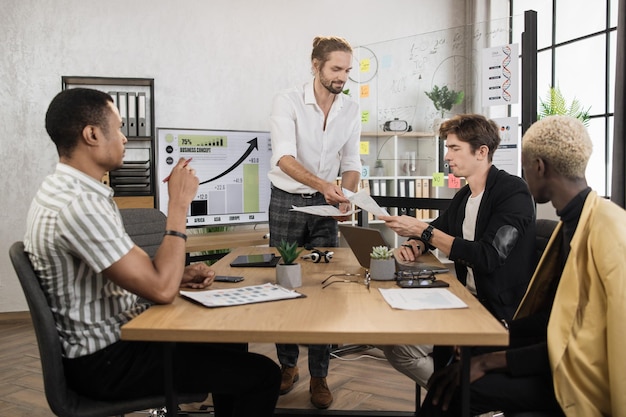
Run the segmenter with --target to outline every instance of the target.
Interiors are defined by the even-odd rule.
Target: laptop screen
[[[369,269],[370,265],[370,253],[372,252],[372,248],[378,246],[389,246],[378,229],[366,228],[356,226],[339,224],[339,231],[344,238],[362,267]]]
[[[382,234],[378,229],[355,226],[350,225],[340,224],[338,229],[362,267],[368,269],[370,266],[370,254],[375,246],[389,246],[385,240]],[[427,264],[423,262],[418,261],[407,263],[399,263],[396,259],[396,270],[422,270],[426,269],[431,270],[436,273],[440,273],[449,272],[448,268],[436,265]]]

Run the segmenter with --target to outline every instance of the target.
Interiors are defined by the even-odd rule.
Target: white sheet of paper
[[[181,290],[180,294],[196,301],[208,307],[217,307],[230,306],[288,299],[303,297],[300,293],[283,287],[279,285],[270,283],[259,285],[233,288],[231,289],[221,289],[201,291],[185,291]]]
[[[376,216],[384,215],[389,217],[389,213],[378,205],[376,202],[369,194],[366,190],[362,190],[356,193],[350,193],[350,195],[346,194],[346,190],[344,190],[344,193],[351,203],[363,209]]]
[[[378,205],[374,199],[370,196],[366,190],[362,190],[356,193],[346,189],[342,189],[345,196],[349,199],[351,203],[377,216],[384,215],[389,217],[389,213]],[[292,206],[291,211],[297,211],[320,216],[344,216],[359,212],[360,208],[343,213],[336,207],[328,205],[321,205],[319,206],[306,206],[300,207]]]
[[[297,211],[310,214],[321,216],[338,216],[338,217],[350,215],[356,213],[360,211],[360,209],[352,210],[346,212],[342,212],[336,207],[328,205],[321,205],[317,206],[306,206],[300,207],[292,206],[292,209],[289,211]]]
[[[379,291],[387,303],[393,308],[407,310],[449,309],[467,308],[468,306],[460,299],[445,288],[421,288],[407,289],[403,288],[393,289],[386,289],[380,288]]]

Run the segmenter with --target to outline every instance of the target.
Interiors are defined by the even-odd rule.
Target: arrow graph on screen
[[[195,196],[191,203],[187,213],[187,227],[196,226],[230,225],[240,223],[256,223],[269,221],[268,209],[271,191],[271,185],[267,174],[270,169],[270,160],[272,155],[270,133],[266,131],[187,129],[161,128],[157,130],[158,142],[158,167],[159,179],[166,178],[171,172],[172,168],[180,158],[193,158],[190,164],[200,182]],[[158,206],[160,210],[167,214],[169,195],[168,183],[159,182]]]
[[[208,180],[203,181],[199,183],[199,185],[206,184],[216,180],[224,176],[234,170],[251,154],[253,150],[258,149],[258,138],[256,137],[248,142],[249,146],[245,153],[229,168],[218,175]]]

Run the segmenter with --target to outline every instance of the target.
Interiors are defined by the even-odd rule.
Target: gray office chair
[[[122,415],[135,411],[162,407],[166,401],[165,396],[155,396],[128,400],[110,401],[98,401],[79,395],[67,386],[62,361],[61,346],[52,313],[27,255],[24,251],[23,241],[12,244],[9,252],[11,261],[16,272],[25,295],[29,308],[39,348],[46,397],[51,410],[56,415],[60,417],[104,417],[116,415]],[[190,394],[180,393],[179,397],[180,403],[198,402],[203,401],[208,393]]]
[[[160,210],[153,208],[128,208],[119,210],[124,224],[125,229],[136,245],[144,249],[152,259],[162,241],[166,225],[166,217]]]

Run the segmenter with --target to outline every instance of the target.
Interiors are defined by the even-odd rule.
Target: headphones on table
[[[325,263],[329,263],[335,253],[331,251],[321,251],[315,248],[305,247],[308,249],[312,250],[312,252],[308,254],[301,256],[301,259],[309,259],[316,263],[320,263],[323,258]]]

